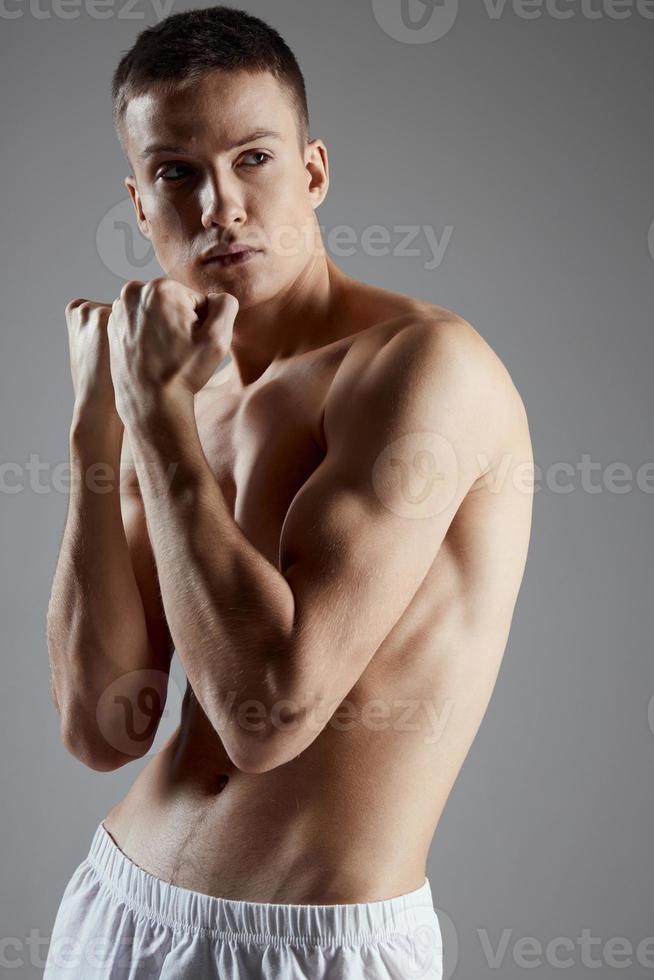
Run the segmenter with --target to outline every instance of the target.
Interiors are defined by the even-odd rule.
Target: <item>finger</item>
[[[68,315],[71,311],[87,301],[86,299],[82,298],[75,298],[66,303],[65,311]]]
[[[184,288],[195,312],[201,316],[206,312],[207,295],[185,286]]]
[[[124,284],[116,301],[128,313],[132,312],[145,302],[147,295],[147,285],[139,281],[130,281]]]
[[[144,298],[157,293],[166,296],[173,296],[189,304],[194,308],[204,300],[204,294],[199,292],[184,284],[170,277],[159,277],[143,282],[135,280],[130,284],[135,287],[139,287]]]
[[[231,333],[235,319],[239,309],[239,301],[234,295],[226,292],[207,294],[205,298],[206,306],[206,315],[202,325],[202,332],[206,337],[223,344],[225,343],[227,332]]]
[[[206,295],[207,305],[207,319],[216,320],[222,318],[229,318],[233,321],[238,313],[239,307],[239,301],[234,295],[227,292],[211,293]]]
[[[96,301],[79,297],[69,301],[66,305],[65,310],[66,314],[72,313],[72,311],[81,307],[85,307],[89,311],[97,309],[109,309],[111,305]]]

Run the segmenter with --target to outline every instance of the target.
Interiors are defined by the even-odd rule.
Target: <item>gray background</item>
[[[503,359],[523,396],[530,418],[538,480],[527,568],[495,694],[434,838],[428,871],[445,938],[445,976],[561,976],[551,961],[529,970],[514,957],[515,942],[567,937],[575,944],[568,976],[654,976],[654,944],[636,956],[638,941],[654,934],[652,837],[654,742],[652,627],[652,476],[638,488],[635,472],[652,459],[652,314],[654,260],[647,242],[654,213],[651,112],[653,21],[634,9],[624,20],[593,0],[594,18],[574,2],[558,1],[568,20],[546,12],[530,20],[511,6],[468,4],[445,36],[417,44],[419,32],[400,27],[399,2],[252,2],[243,6],[276,26],[294,50],[306,75],[313,136],[322,136],[330,152],[331,190],[318,215],[326,232],[343,223],[353,227],[358,243],[347,257],[330,248],[336,261],[357,278],[446,305],[471,321]],[[24,966],[4,969],[7,976],[38,977],[46,943],[28,949],[30,935],[48,939],[63,888],[86,852],[98,821],[125,792],[147,759],[106,775],[86,769],[63,749],[50,693],[44,618],[66,510],[65,474],[72,400],[63,306],[77,294],[111,302],[125,278],[158,275],[143,239],[130,238],[133,270],[120,275],[127,234],[109,213],[128,198],[122,182],[128,170],[110,123],[110,72],[141,30],[159,19],[150,0],[104,6],[107,19],[94,18],[91,5],[56,9],[44,0],[7,0],[0,20],[2,349],[1,426],[2,487],[2,860],[0,939],[16,941],[3,954]],[[419,255],[392,254],[402,238],[398,225],[426,225],[452,234],[441,263],[433,269],[424,234],[412,242]],[[361,231],[374,224],[390,230],[391,253],[378,256],[362,245]],[[631,967],[619,970],[602,944],[621,936],[634,945]],[[603,942],[592,947],[598,970],[584,965],[578,940],[585,928]],[[508,929],[508,946],[499,971],[487,960],[483,938],[496,947]],[[585,456],[595,465],[591,490],[578,469]],[[609,483],[615,462],[625,464],[630,479]],[[31,459],[47,465],[39,480],[27,470]],[[178,702],[184,677],[175,659]],[[175,727],[171,718],[154,747]]]

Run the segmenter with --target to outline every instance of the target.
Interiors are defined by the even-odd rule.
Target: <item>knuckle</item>
[[[95,305],[92,301],[88,300],[84,300],[77,308],[82,319],[85,320],[89,317],[93,310]]]
[[[142,301],[144,306],[149,308],[152,304],[156,304],[162,301],[165,296],[169,296],[173,291],[171,288],[172,280],[165,277],[157,277],[147,282],[143,290]]]
[[[148,283],[148,296],[161,296],[171,291],[171,280],[164,277],[156,277]]]
[[[124,300],[135,297],[137,296],[143,283],[134,280],[130,280],[125,282],[120,291],[120,298]]]
[[[67,315],[71,313],[74,309],[86,301],[82,298],[76,297],[68,302],[65,307],[65,311]]]

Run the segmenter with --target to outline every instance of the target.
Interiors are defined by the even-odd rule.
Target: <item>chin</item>
[[[226,292],[236,297],[239,302],[239,310],[241,311],[260,302],[263,297],[261,295],[261,289],[253,282],[242,280],[237,277],[214,277],[210,283],[206,283],[200,290],[206,293],[209,292]]]

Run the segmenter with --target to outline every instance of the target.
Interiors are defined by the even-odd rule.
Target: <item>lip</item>
[[[228,246],[217,246],[213,249],[208,251],[202,258],[203,264],[215,264],[221,267],[228,267],[232,265],[239,264],[248,260],[261,250],[245,244],[233,244]]]

